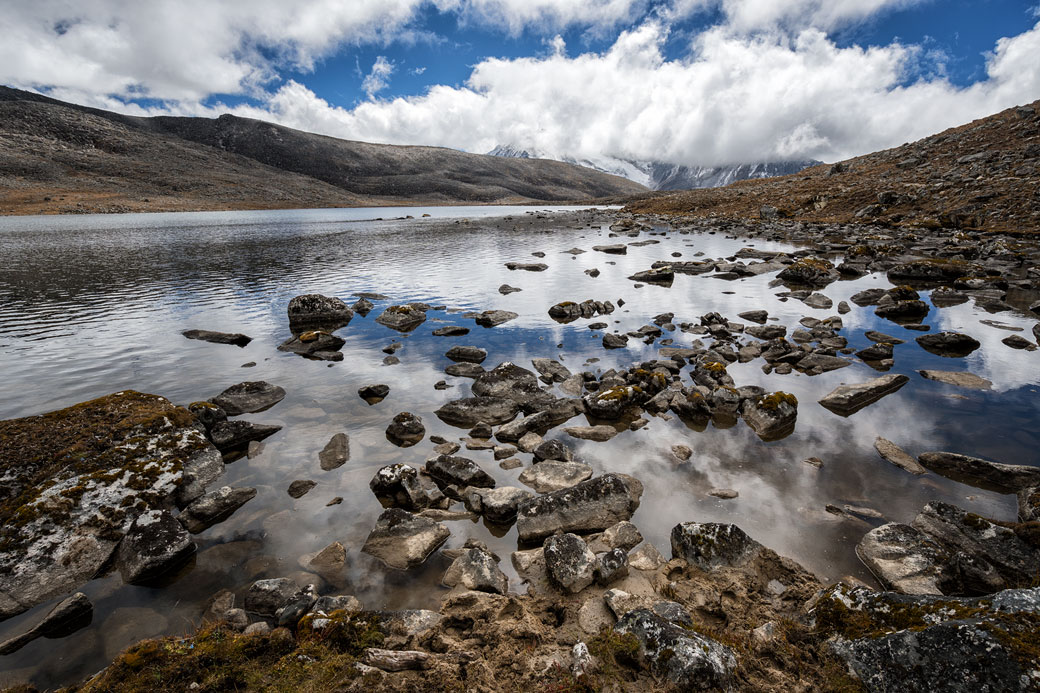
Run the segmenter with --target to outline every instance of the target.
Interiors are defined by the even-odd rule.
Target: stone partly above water
[[[93,613],[93,606],[89,599],[82,593],[78,592],[60,602],[48,612],[44,619],[25,633],[0,643],[0,656],[11,654],[15,652],[40,637],[57,638],[66,636],[86,626],[91,622]]]
[[[629,519],[638,507],[643,490],[642,484],[631,476],[620,474],[606,474],[577,484],[572,487],[531,499],[521,504],[518,511],[517,531],[521,542],[528,542],[549,536],[559,532],[590,532],[602,530]]]
[[[840,386],[818,401],[820,404],[829,410],[841,416],[849,416],[903,387],[910,380],[907,376],[899,374],[890,374],[873,379],[867,382]]]
[[[211,343],[232,345],[244,347],[252,341],[252,337],[239,333],[228,333],[205,330],[192,329],[182,332],[183,336],[189,339],[209,342]]]
[[[1040,485],[1040,467],[1028,465],[1010,465],[954,453],[944,452],[927,452],[919,456],[920,463],[929,470],[951,479],[977,487],[1002,493],[1015,493],[1027,487]]]
[[[361,550],[381,560],[389,567],[400,570],[406,570],[420,565],[449,538],[450,532],[444,525],[424,517],[418,516],[401,509],[391,508],[381,514]]]
[[[43,415],[0,422],[0,619],[12,616],[50,598],[67,593],[94,577],[109,561],[122,538],[138,516],[150,509],[166,509],[189,502],[204,493],[206,484],[224,472],[220,455],[191,413],[159,396],[125,391]]]
[[[291,329],[295,332],[307,329],[315,329],[319,326],[331,330],[348,324],[353,317],[354,313],[341,299],[334,297],[329,297],[318,294],[308,294],[295,297],[288,304],[287,313]]]
[[[241,382],[228,388],[210,400],[215,405],[221,408],[229,416],[236,416],[248,413],[254,413],[266,410],[278,403],[286,396],[286,392],[283,388],[264,381]]]
[[[425,312],[409,305],[394,305],[387,308],[376,318],[376,322],[380,324],[400,332],[409,332],[413,330],[425,321],[427,317]]]
[[[950,371],[926,370],[919,370],[920,375],[926,379],[969,389],[988,390],[992,389],[993,383],[989,380],[965,371]]]

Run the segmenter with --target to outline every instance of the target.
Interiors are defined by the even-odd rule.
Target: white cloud
[[[725,26],[732,31],[743,33],[784,28],[791,30],[810,28],[829,30],[875,18],[882,13],[922,4],[932,0],[674,0],[659,12],[664,19],[676,19],[690,16],[710,10],[720,10],[725,18]]]
[[[376,94],[389,86],[389,80],[391,75],[395,69],[395,65],[384,56],[377,56],[369,74],[365,76],[362,84],[362,88],[370,99]]]

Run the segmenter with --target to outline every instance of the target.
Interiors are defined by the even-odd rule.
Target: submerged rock
[[[210,400],[215,405],[219,407],[229,416],[237,416],[243,414],[263,411],[273,406],[286,397],[286,391],[282,388],[264,381],[242,382],[232,386]]]
[[[520,541],[527,542],[543,538],[558,532],[589,532],[603,530],[621,521],[629,519],[638,507],[643,488],[641,483],[633,477],[620,474],[606,474],[580,483],[572,487],[534,498],[521,504],[518,513],[517,529]]]
[[[241,347],[244,347],[252,341],[252,337],[239,333],[228,333],[203,330],[193,329],[182,332],[183,336],[189,339],[204,341],[212,343],[233,345]]]
[[[878,437],[875,441],[874,445],[875,449],[882,458],[903,469],[913,474],[924,474],[927,470],[920,465],[915,459],[896,444],[882,437]]]
[[[907,376],[899,374],[890,374],[873,379],[867,382],[840,386],[824,397],[819,400],[820,404],[829,410],[841,416],[850,416],[887,395],[897,391],[910,381]]]
[[[216,448],[222,452],[227,452],[244,447],[253,441],[261,441],[281,430],[281,426],[257,424],[241,420],[219,422],[214,425],[210,432],[210,438]]]
[[[349,438],[346,433],[337,433],[330,440],[319,454],[319,461],[321,469],[325,471],[330,471],[339,467],[346,463],[350,459]]]
[[[950,371],[928,370],[926,369],[918,371],[921,376],[927,379],[969,389],[986,390],[992,389],[993,383],[986,379],[966,371]]]
[[[184,526],[167,511],[151,510],[139,515],[129,529],[120,544],[117,559],[117,566],[125,582],[129,584],[140,584],[152,581],[180,567],[195,553],[197,546]]]
[[[444,525],[424,517],[414,515],[402,509],[393,508],[384,511],[379,517],[375,526],[369,535],[361,551],[379,559],[392,568],[399,570],[406,570],[420,565],[449,538],[450,532]]]
[[[482,312],[476,316],[475,321],[477,325],[487,328],[492,328],[519,317],[518,313],[502,310],[488,310]]]
[[[728,689],[737,663],[733,653],[726,647],[714,640],[670,622],[648,609],[637,609],[625,613],[614,627],[616,633],[633,635],[638,643],[640,663],[649,668],[656,678],[671,684],[683,691]]]
[[[369,384],[358,389],[358,396],[363,399],[370,405],[376,404],[384,399],[389,394],[390,390],[389,386],[382,384]]]
[[[176,407],[164,398],[128,390],[60,410],[27,418],[0,421],[0,575],[0,619],[9,617],[56,596],[67,594],[94,577],[109,562],[121,538],[141,513],[188,503],[205,493],[205,486],[224,472],[219,453],[204,436],[203,427],[187,409]]]

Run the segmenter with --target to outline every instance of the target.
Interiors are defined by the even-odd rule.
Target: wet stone
[[[322,471],[330,471],[339,467],[346,463],[350,459],[349,438],[345,433],[337,433],[330,440],[319,454],[319,460]]]
[[[247,487],[235,488],[224,486],[217,490],[206,494],[190,503],[176,518],[193,534],[197,534],[214,525],[224,521],[247,502],[256,496],[256,489]]]
[[[297,499],[305,495],[317,485],[317,483],[311,480],[294,480],[288,487],[287,492],[292,498]]]
[[[390,388],[384,384],[369,384],[358,389],[358,395],[369,404],[373,405],[383,400],[389,394]]]
[[[282,400],[286,395],[286,391],[282,388],[263,381],[242,382],[230,387],[212,399],[211,402],[222,409],[229,416],[237,416],[242,414],[259,412],[268,409]]]
[[[729,524],[686,522],[675,526],[671,533],[671,545],[673,558],[681,558],[707,572],[717,567],[742,565],[755,556],[763,547],[735,525]]]
[[[180,567],[196,552],[197,546],[184,526],[167,511],[151,510],[139,515],[123,538],[117,556],[117,566],[125,582],[129,584],[146,584]]]
[[[386,436],[389,441],[400,447],[412,447],[423,440],[426,430],[422,423],[421,418],[408,412],[403,412],[396,415],[386,430]]]
[[[382,560],[388,567],[400,570],[406,570],[420,565],[449,538],[450,532],[444,525],[424,517],[414,515],[404,510],[393,508],[384,511],[379,517],[374,528],[368,537],[361,551]]]

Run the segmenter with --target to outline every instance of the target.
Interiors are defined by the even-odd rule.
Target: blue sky
[[[1040,11],[1035,0],[351,0],[150,0],[17,0],[0,18],[0,82],[76,102],[132,113],[212,116],[230,112],[334,136],[377,142],[438,145],[479,152],[507,143],[545,156],[593,161],[656,160],[697,166],[813,158],[834,160],[901,143],[1040,97]]]

